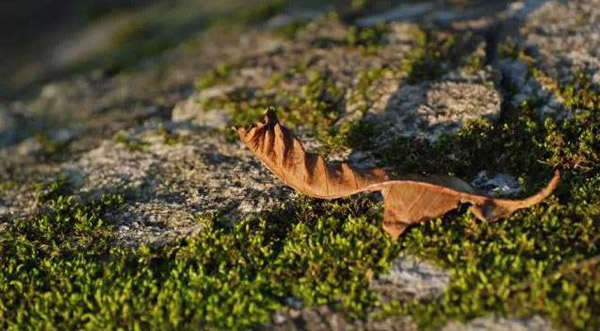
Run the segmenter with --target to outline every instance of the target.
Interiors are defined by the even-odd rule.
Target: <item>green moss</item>
[[[289,105],[286,114],[293,126],[311,124],[318,127],[322,127],[329,124],[337,118],[342,110],[344,94],[344,90],[335,83],[330,76],[323,72],[309,71],[307,75],[308,82],[302,86],[298,95],[294,94],[287,96],[289,100]]]
[[[10,191],[10,190],[14,189],[17,185],[18,184],[14,181],[10,180],[8,180],[0,182],[0,192]]]
[[[322,142],[331,141],[331,134],[338,128],[332,128],[332,124],[337,120],[344,108],[344,100],[345,90],[338,85],[330,76],[322,72],[307,70],[305,66],[301,65],[273,78],[269,85],[269,89],[293,77],[302,79],[306,82],[296,92],[290,92],[283,90],[278,90],[274,92],[266,91],[258,91],[246,89],[238,89],[221,96],[202,101],[204,109],[223,109],[230,114],[232,125],[237,126],[248,126],[262,119],[265,109],[273,106],[277,107],[278,114],[287,125],[296,130],[300,126],[309,134],[314,136]],[[230,132],[230,138],[235,139],[235,135]]]
[[[62,143],[53,139],[45,133],[41,132],[35,135],[35,139],[42,147],[43,153],[47,156],[51,156],[59,153],[66,147],[66,143]]]
[[[396,255],[396,245],[380,231],[377,221],[351,215],[362,214],[374,204],[368,199],[333,202],[320,202],[304,199],[296,201],[292,208],[280,209],[259,217],[247,219],[232,227],[225,220],[202,218],[205,227],[197,236],[161,247],[147,247],[131,248],[115,245],[116,232],[102,217],[108,212],[113,212],[124,203],[122,196],[108,195],[90,201],[67,195],[60,195],[45,201],[43,211],[28,219],[14,220],[0,234],[0,257],[4,265],[0,270],[0,327],[11,329],[26,325],[36,328],[83,329],[133,328],[170,329],[242,329],[268,322],[273,311],[282,308],[287,297],[295,297],[307,305],[331,304],[353,316],[361,316],[376,304],[376,297],[368,289],[368,274],[381,271],[390,257]]]
[[[180,139],[178,135],[171,132],[164,127],[161,122],[158,127],[156,134],[163,138],[163,143],[170,146],[174,146],[174,145],[178,144]]]
[[[284,81],[292,78],[298,75],[304,75],[309,69],[309,64],[305,61],[285,71],[279,72],[274,73],[270,80],[267,84],[266,88],[270,89],[274,89],[278,87]]]
[[[473,54],[467,58],[465,68],[468,74],[475,75],[478,71],[483,69],[484,67],[484,59],[481,55]]]
[[[212,87],[227,80],[235,69],[235,66],[230,64],[221,64],[210,70],[204,74],[197,80],[196,84],[196,88],[200,90]]]
[[[278,27],[274,30],[276,34],[277,34],[287,39],[294,39],[298,34],[301,31],[306,27],[307,23],[302,21],[296,20],[294,20],[294,21],[290,23],[280,27]]]
[[[454,136],[447,136],[434,145],[419,144],[411,140],[401,140],[382,151],[371,145],[372,127],[360,122],[350,129],[350,143],[372,148],[384,163],[401,171],[456,173],[467,179],[480,169],[493,169],[517,175],[528,193],[534,192],[549,178],[552,168],[563,169],[563,182],[553,198],[536,207],[521,211],[507,220],[490,224],[478,222],[463,208],[444,217],[412,228],[396,243],[380,229],[380,213],[371,213],[378,205],[365,197],[328,202],[304,198],[285,202],[286,206],[233,225],[214,214],[199,216],[198,221],[206,226],[198,235],[163,247],[126,248],[115,245],[116,233],[102,217],[109,211],[114,212],[123,202],[123,197],[111,195],[92,201],[71,196],[68,182],[61,179],[46,186],[40,213],[25,220],[13,220],[0,235],[0,254],[3,264],[0,275],[0,325],[5,329],[27,324],[40,328],[150,328],[154,329],[191,328],[244,329],[268,322],[271,313],[284,307],[286,298],[294,297],[308,306],[328,304],[352,318],[363,318],[379,305],[376,294],[368,289],[370,275],[379,275],[399,252],[410,253],[439,263],[452,273],[450,287],[438,301],[399,301],[383,306],[382,316],[408,313],[424,329],[441,327],[449,320],[466,320],[490,313],[520,316],[540,313],[569,328],[592,329],[599,326],[600,270],[595,258],[599,255],[600,221],[600,170],[598,166],[600,123],[597,110],[585,111],[565,121],[540,120],[532,106],[525,104],[517,114],[494,125],[487,122],[473,122]]]
[[[597,207],[574,203],[560,204],[556,198],[542,205],[520,213],[508,220],[495,224],[478,223],[469,215],[463,214],[445,222],[431,222],[415,228],[402,240],[402,247],[406,250],[440,263],[452,273],[451,283],[443,297],[436,301],[395,303],[383,309],[389,314],[410,313],[421,327],[429,329],[443,326],[449,319],[465,321],[492,312],[516,316],[526,316],[540,313],[549,316],[555,323],[577,329],[593,329],[599,325],[597,306],[600,289],[596,284],[600,277],[598,265],[589,264],[579,268],[577,264],[598,255],[598,248],[594,238],[600,230],[597,220],[600,212]]]
[[[105,71],[110,74],[114,74],[138,64],[144,59],[156,56],[175,46],[174,41],[166,37],[159,36],[155,36],[151,38],[150,37],[130,43],[120,47],[111,55],[99,61],[99,66]]]
[[[274,0],[261,2],[257,4],[248,8],[246,8],[238,13],[234,21],[235,22],[246,25],[264,22],[278,13],[288,4],[289,0]]]
[[[357,82],[350,95],[348,102],[358,112],[363,116],[370,109],[380,94],[374,88],[378,87],[376,83],[382,80],[386,74],[393,74],[396,70],[392,67],[384,66],[359,72],[357,76]]]
[[[102,59],[98,59],[98,65],[104,70],[110,73],[116,73],[126,68],[136,65],[143,59],[155,56],[176,45],[175,41],[171,38],[160,33],[161,27],[147,17],[131,15],[128,19],[127,24],[123,26],[109,37],[108,44],[109,50]],[[90,64],[83,64],[85,66]]]
[[[200,101],[202,109],[222,109],[228,113],[233,126],[249,126],[258,121],[260,121],[266,109],[275,103],[275,99],[273,95],[257,94],[252,90],[242,88],[229,92],[222,96],[215,97]],[[227,128],[226,133],[227,137],[232,141],[238,138],[233,130]]]
[[[434,31],[419,31],[417,39],[417,47],[412,51],[408,55],[403,61],[403,69],[410,74],[406,81],[409,83],[415,83],[439,78],[451,68],[461,57],[456,55],[463,51],[461,48],[463,41],[456,38],[462,38],[466,40],[467,36],[458,36],[451,34],[445,34]]]
[[[71,183],[66,176],[60,176],[45,184],[40,182],[34,184],[36,195],[36,204],[45,203],[49,201],[54,200],[61,196],[68,194],[72,190]]]
[[[526,54],[524,50],[520,49],[516,44],[514,40],[509,37],[503,42],[498,45],[498,51],[501,58],[523,59],[530,58]]]
[[[141,140],[134,137],[128,137],[124,132],[120,132],[116,134],[114,139],[117,143],[121,144],[128,149],[132,151],[142,151],[146,149],[149,145],[148,143],[144,142]]]
[[[541,188],[551,175],[551,169],[562,169],[563,180],[554,197],[540,205],[520,212],[506,220],[494,224],[479,223],[464,208],[439,220],[425,223],[411,229],[400,241],[403,250],[438,263],[452,272],[451,286],[439,300],[420,302],[396,302],[386,306],[384,315],[410,314],[423,329],[437,329],[450,320],[465,320],[492,313],[515,316],[548,315],[556,324],[576,329],[593,329],[599,326],[600,271],[596,260],[600,252],[600,193],[597,188],[600,181],[600,113],[598,107],[582,108],[572,118],[564,120],[540,119],[535,103],[525,103],[518,109],[495,124],[483,121],[472,122],[456,134],[442,137],[435,145],[412,139],[400,138],[383,148],[378,147],[375,141],[359,139],[361,148],[373,150],[381,165],[391,167],[398,173],[449,173],[464,178],[473,178],[478,171],[491,169],[516,176],[528,195]],[[586,106],[590,96],[588,90],[578,89],[585,84],[577,84],[572,99],[565,102]],[[569,91],[570,86],[559,88]]]
[[[271,0],[267,1],[262,1],[249,5],[245,3],[241,3],[242,5],[234,12],[224,16],[211,20],[210,24],[210,28],[216,30],[226,29],[225,30],[240,28],[255,24],[263,23],[280,12],[289,2],[288,0]]]
[[[123,46],[138,40],[150,37],[153,33],[153,29],[148,19],[133,16],[127,20],[127,24],[123,26],[110,36],[110,44],[114,47],[123,47]]]
[[[581,71],[576,73],[569,83],[561,84],[551,77],[546,74],[539,68],[533,67],[530,70],[534,78],[543,86],[550,89],[554,94],[564,100],[563,104],[570,112],[575,112],[581,109],[593,109],[600,104],[600,90],[592,81],[588,75]]]
[[[384,35],[389,32],[389,28],[386,24],[382,24],[372,27],[364,27],[350,26],[346,35],[346,42],[349,47],[359,49],[366,53],[373,53],[379,49],[385,44]]]

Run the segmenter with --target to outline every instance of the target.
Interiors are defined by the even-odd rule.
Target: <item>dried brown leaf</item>
[[[306,152],[301,142],[294,136],[293,132],[279,122],[274,112],[270,109],[265,116],[265,122],[257,125],[247,131],[242,127],[237,130],[242,142],[277,176],[287,185],[309,196],[324,199],[333,199],[348,196],[362,191],[374,184],[383,182],[388,179],[386,173],[382,169],[366,170],[354,169],[345,163],[327,164],[321,156]]]
[[[490,197],[475,194],[471,186],[459,178],[448,176],[433,176],[429,177],[411,176],[396,180],[390,180],[383,169],[362,170],[353,168],[346,163],[327,164],[321,156],[306,152],[300,140],[295,137],[293,132],[280,123],[272,110],[268,110],[265,116],[265,122],[256,125],[248,131],[241,127],[237,130],[242,142],[278,177],[287,185],[306,195],[323,199],[333,199],[347,196],[361,192],[380,191],[384,198],[384,213],[383,228],[396,239],[410,225],[441,216],[447,212],[456,208],[464,202],[472,205],[470,209],[479,220],[492,221],[509,216],[517,210],[529,207],[540,202],[553,192],[559,181],[560,176],[558,170],[547,186],[534,196],[520,200],[495,199]]]

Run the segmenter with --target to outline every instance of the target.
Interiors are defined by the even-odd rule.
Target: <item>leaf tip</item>
[[[265,113],[264,118],[265,124],[274,124],[279,122],[275,111],[273,107],[268,107]]]

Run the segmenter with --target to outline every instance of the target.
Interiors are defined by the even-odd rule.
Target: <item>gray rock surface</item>
[[[557,80],[568,81],[579,71],[584,71],[594,77],[596,84],[600,83],[600,0],[560,1],[547,1],[540,8],[530,15],[521,32],[527,44],[532,50],[537,59],[541,60],[544,70]]]
[[[171,117],[172,121],[177,122],[190,122],[197,125],[215,128],[226,128],[228,121],[227,114],[224,109],[204,109],[201,104],[203,100],[222,95],[232,91],[233,87],[216,87],[200,91],[197,95],[194,95],[183,101],[178,102],[173,109]]]
[[[478,318],[466,323],[452,322],[448,323],[441,331],[503,331],[507,330],[516,331],[550,331],[555,329],[551,323],[540,316],[536,315],[529,318],[510,318],[495,316]]]
[[[484,192],[490,196],[497,197],[518,196],[521,191],[521,189],[515,178],[509,175],[500,173],[495,173],[493,174],[486,171],[481,171],[471,183],[473,187]]]
[[[512,40],[531,57],[535,67],[541,70],[548,77],[543,79],[535,78],[528,69],[528,65],[520,60],[514,59],[504,59],[500,61],[499,65],[508,88],[514,92],[510,102],[514,107],[526,100],[535,100],[543,105],[539,108],[541,116],[551,116],[560,118],[571,116],[565,110],[563,99],[552,91],[553,85],[557,83],[564,84],[572,83],[577,75],[584,74],[590,78],[597,88],[600,83],[600,15],[600,2],[596,0],[568,1],[530,1],[516,2],[513,7],[522,9],[515,10],[515,18],[522,21],[520,29],[511,35]]]
[[[390,125],[385,132],[386,138],[400,135],[404,137],[421,137],[432,142],[436,141],[442,134],[452,132],[465,125],[469,120],[480,119],[491,119],[499,117],[501,97],[496,90],[483,84],[444,81],[439,83],[425,83],[417,85],[409,85],[401,87],[398,94],[392,95],[387,104],[387,112],[383,114],[381,122],[384,125]]]
[[[78,193],[84,195],[112,192],[130,192],[133,200],[122,209],[108,217],[116,223],[123,242],[134,244],[141,242],[161,244],[178,237],[190,235],[201,228],[199,221],[204,215],[217,213],[234,221],[251,214],[274,208],[287,198],[292,191],[276,182],[274,177],[251,156],[250,152],[238,144],[226,143],[222,138],[212,137],[206,129],[168,123],[164,125],[172,136],[178,137],[176,143],[166,143],[156,126],[148,126],[118,135],[127,142],[106,141],[99,147],[83,155],[80,159],[63,165],[62,172],[76,184]],[[131,144],[136,143],[140,150],[132,150],[127,141]]]
[[[287,311],[276,313],[272,318],[272,323],[264,328],[271,330],[313,330],[317,331],[334,330],[353,330],[376,331],[385,331],[389,330],[396,331],[414,331],[418,330],[417,326],[408,318],[402,316],[380,320],[356,321],[350,321],[342,314],[336,312],[328,306],[318,306],[320,307],[308,308],[299,310],[291,309]]]
[[[427,262],[412,256],[406,256],[398,259],[394,261],[391,268],[387,273],[380,276],[372,282],[371,288],[377,291],[386,300],[395,300],[403,298],[410,298],[419,299],[436,297],[440,295],[444,292],[450,281],[450,275],[446,271]]]

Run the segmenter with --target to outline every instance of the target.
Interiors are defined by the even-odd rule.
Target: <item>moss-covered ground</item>
[[[217,214],[197,217],[205,226],[197,235],[159,247],[126,247],[116,244],[115,228],[104,217],[128,202],[128,192],[95,197],[74,195],[67,180],[56,181],[39,190],[35,213],[26,218],[10,220],[0,232],[0,329],[198,329],[246,329],[269,323],[272,313],[285,307],[287,297],[301,300],[305,306],[330,305],[352,319],[383,318],[393,315],[409,315],[423,329],[437,329],[450,320],[467,320],[492,313],[520,317],[542,314],[558,325],[573,329],[597,329],[600,325],[600,94],[583,74],[568,84],[554,84],[554,93],[562,97],[568,114],[564,119],[541,118],[538,100],[528,100],[516,107],[506,106],[497,122],[477,121],[432,143],[412,138],[399,138],[383,147],[372,140],[374,127],[359,119],[338,127],[332,125],[343,110],[343,91],[328,75],[302,67],[273,78],[271,89],[291,75],[306,75],[306,83],[298,94],[261,96],[238,90],[219,100],[209,100],[229,112],[234,124],[245,125],[258,120],[265,107],[275,104],[290,126],[313,132],[328,152],[346,148],[371,151],[379,164],[399,173],[450,174],[469,179],[484,168],[515,175],[527,195],[544,186],[556,168],[562,171],[562,182],[553,196],[544,202],[496,223],[481,223],[464,208],[412,228],[395,242],[380,228],[381,218],[378,200],[364,196],[327,202],[304,198],[281,202],[281,207],[232,225]],[[399,254],[412,254],[442,266],[451,273],[451,283],[442,297],[381,303],[369,286],[370,279],[385,271]],[[440,75],[439,63],[452,58],[452,49],[461,43],[452,38],[433,39],[424,32],[420,45],[406,61],[359,74],[360,97],[368,104],[369,86],[387,71],[405,71],[409,79],[434,79]],[[377,48],[382,27],[371,30],[350,29],[347,48],[364,47],[368,53]],[[200,89],[227,79],[236,68],[233,64],[218,67],[199,80]],[[135,150],[144,146],[117,136],[117,140]],[[530,69],[539,80],[546,76],[533,63]],[[0,188],[21,184],[13,181],[0,184]]]

